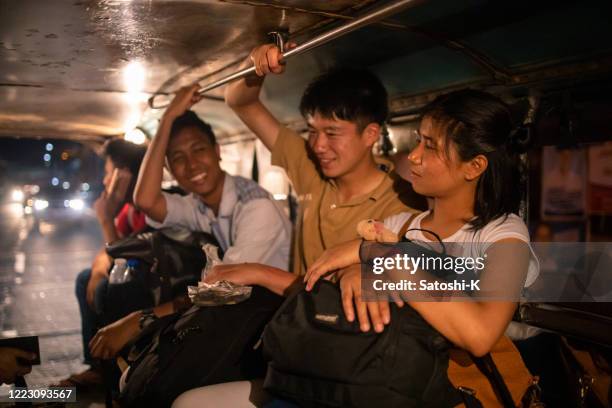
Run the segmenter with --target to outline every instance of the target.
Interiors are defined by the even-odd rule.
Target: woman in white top
[[[528,134],[520,128],[514,128],[509,107],[499,99],[487,93],[473,90],[463,90],[440,96],[424,109],[419,131],[418,144],[408,155],[411,168],[410,179],[415,191],[434,200],[432,209],[413,218],[410,227],[434,232],[444,241],[472,244],[473,255],[487,255],[486,267],[481,274],[481,289],[517,285],[530,284],[537,276],[537,263],[528,244],[529,238],[526,226],[517,215],[526,187],[520,154],[526,146]],[[420,302],[401,296],[428,322],[454,344],[478,356],[487,354],[506,329],[517,306],[515,299],[499,301],[481,300],[458,302]],[[382,331],[390,319],[388,301],[361,302],[361,277],[359,253],[360,241],[352,241],[326,251],[304,276],[309,290],[320,277],[337,270],[346,316],[351,322],[357,314],[362,330]],[[397,233],[412,214],[405,213],[388,218],[385,222],[386,226]],[[409,231],[406,238],[424,241],[438,240],[433,234],[421,231]],[[397,300],[398,306],[404,305],[402,300]]]

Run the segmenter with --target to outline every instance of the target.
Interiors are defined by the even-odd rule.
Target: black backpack
[[[192,232],[182,229],[166,229],[147,231],[118,240],[106,246],[106,253],[113,258],[136,259],[140,262],[131,286],[138,285],[150,294],[152,305],[158,305],[170,301],[176,297],[187,293],[187,285],[196,285],[200,278],[202,270],[206,264],[206,259],[201,247],[208,243],[218,246],[216,239],[210,233],[200,232]],[[117,286],[117,292],[122,284],[109,286]]]
[[[151,326],[157,326],[153,339],[140,353],[130,365],[130,370],[120,397],[121,406],[132,407],[169,407],[180,394],[196,387],[224,382],[246,380],[264,376],[266,365],[261,354],[261,348],[254,347],[260,338],[263,328],[278,308],[283,298],[259,286],[254,286],[250,298],[240,303],[231,305],[200,307],[194,306],[182,314],[177,314],[163,318],[145,329],[141,335],[144,339],[151,338],[149,331]]]
[[[264,354],[270,361],[264,385],[265,389],[279,396],[296,402],[302,407],[450,407],[464,401],[467,406],[480,406],[479,402],[473,397],[454,388],[447,377],[449,343],[413,309],[407,306],[400,309],[391,304],[391,322],[382,333],[361,332],[358,321],[348,322],[343,311],[339,287],[327,281],[319,281],[311,293],[301,289],[287,299],[267,326],[263,335]]]

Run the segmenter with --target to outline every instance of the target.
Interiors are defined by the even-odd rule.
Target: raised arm
[[[139,172],[133,200],[136,206],[154,221],[163,222],[167,214],[167,204],[161,190],[161,185],[166,151],[172,125],[175,119],[183,114],[194,104],[198,102],[201,98],[197,93],[199,86],[193,85],[181,89],[166,110],[161,120],[155,137],[149,146],[144,158]]]
[[[277,74],[284,72],[284,65],[278,48],[272,44],[265,44],[254,49],[245,63],[244,67],[255,65],[257,74],[234,82],[227,86],[225,94],[226,103],[239,117],[245,124],[263,143],[268,149],[272,150],[280,128],[280,123],[263,104],[259,98],[265,75],[271,72]],[[290,44],[290,48],[296,45]]]
[[[104,190],[95,202],[93,206],[104,237],[104,242],[108,243],[113,242],[119,238],[122,238],[120,231],[118,231],[115,225],[115,219],[120,213],[122,208],[127,201],[127,193],[133,176],[127,169],[115,168],[113,172],[113,178],[115,181],[111,183],[110,190]]]

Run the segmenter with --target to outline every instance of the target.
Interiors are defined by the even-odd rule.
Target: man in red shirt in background
[[[104,237],[104,242],[109,243],[132,234],[142,231],[146,226],[145,215],[133,206],[132,197],[137,175],[146,150],[143,146],[139,146],[121,139],[110,140],[105,144],[102,155],[105,161],[105,175],[103,180],[104,190],[94,204],[94,209]],[[107,255],[104,246],[96,256],[90,269],[83,270],[76,278],[76,292],[81,316],[84,363],[91,367],[87,370],[69,377],[57,385],[61,386],[81,387],[103,385],[101,370],[96,367],[89,350],[88,344],[98,329],[98,315],[95,305],[96,291],[105,286],[112,263],[112,259]]]

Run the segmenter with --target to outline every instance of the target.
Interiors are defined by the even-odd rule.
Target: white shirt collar
[[[201,212],[207,214],[211,219],[222,218],[227,218],[231,217],[238,198],[233,177],[223,171],[224,177],[224,182],[218,215],[216,218],[213,212],[197,195],[193,194],[191,195],[198,200],[198,207]]]

